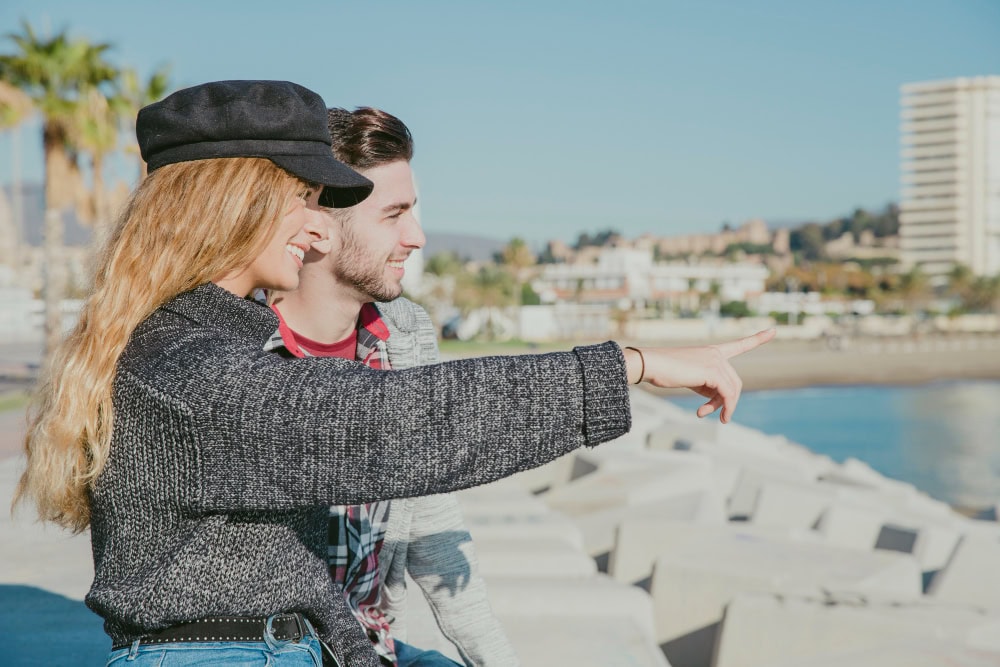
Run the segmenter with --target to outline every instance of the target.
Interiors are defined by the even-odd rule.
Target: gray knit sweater
[[[264,616],[297,610],[307,615],[344,664],[378,667],[374,652],[329,576],[325,561],[328,506],[445,492],[485,483],[544,463],[582,445],[595,445],[628,432],[630,416],[623,355],[613,342],[538,356],[482,358],[384,373],[344,359],[286,359],[261,349],[278,324],[271,310],[207,283],[168,302],[137,328],[118,363],[114,387],[115,417],[110,458],[90,494],[95,579],[85,602],[105,620],[105,629],[116,643],[127,642],[155,629],[214,615]],[[380,418],[358,419],[367,412]]]

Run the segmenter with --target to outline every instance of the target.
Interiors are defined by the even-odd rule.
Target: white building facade
[[[944,275],[957,263],[967,265],[976,275],[989,276],[1000,274],[1000,75],[907,84],[901,87],[901,175],[900,240],[901,258],[906,266],[919,265],[924,272],[933,275]]]
[[[671,304],[692,294],[713,292],[722,301],[745,301],[764,292],[768,269],[761,264],[720,262],[706,263],[653,263],[652,251],[626,248],[603,248],[594,264],[548,264],[532,285],[546,303],[574,302],[605,305],[624,309],[639,308],[655,303]]]

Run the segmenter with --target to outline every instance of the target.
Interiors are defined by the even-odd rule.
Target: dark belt
[[[143,636],[138,639],[140,645],[197,642],[264,642],[268,618],[236,617],[217,617],[194,621],[169,627]],[[311,634],[309,627],[300,613],[274,615],[271,625],[271,636],[277,641],[297,641]],[[131,646],[135,641],[113,645],[112,650],[117,650]]]

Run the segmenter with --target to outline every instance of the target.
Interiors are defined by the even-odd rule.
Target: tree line
[[[61,336],[61,301],[66,290],[66,275],[63,257],[63,213],[72,209],[83,221],[92,223],[95,239],[102,239],[112,214],[104,174],[108,158],[119,149],[134,157],[141,179],[146,171],[133,138],[137,112],[142,107],[163,97],[170,90],[169,67],[163,66],[144,79],[133,69],[119,66],[109,58],[110,45],[72,37],[64,30],[50,36],[42,36],[25,20],[20,31],[6,35],[8,51],[0,55],[0,130],[8,130],[36,117],[41,117],[41,141],[44,158],[44,194],[43,253],[45,265],[45,350],[51,350]],[[84,169],[90,172],[90,186],[85,185]]]

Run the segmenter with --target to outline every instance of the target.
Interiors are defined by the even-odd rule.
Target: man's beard
[[[387,284],[385,277],[386,263],[365,250],[347,230],[345,224],[342,244],[334,271],[334,275],[339,281],[352,287],[370,300],[384,302],[391,301],[401,295],[403,287]]]

